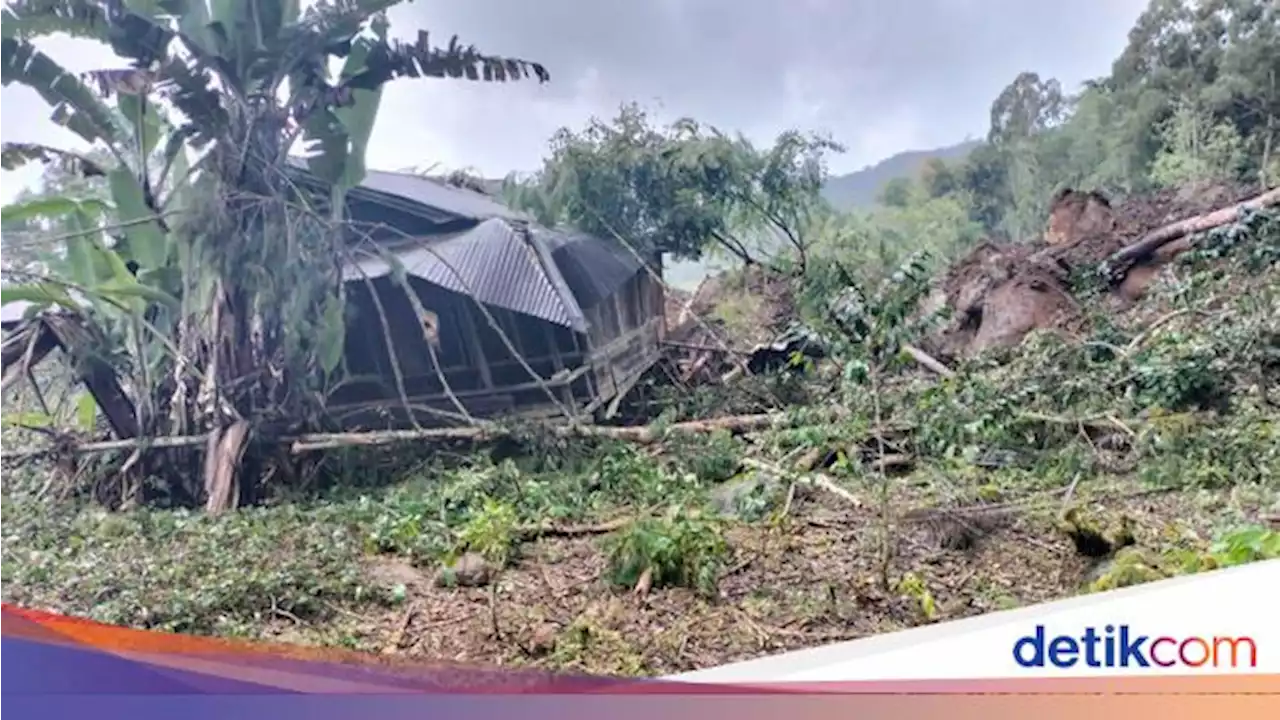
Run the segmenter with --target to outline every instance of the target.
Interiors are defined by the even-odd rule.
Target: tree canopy
[[[660,126],[635,105],[624,106],[615,118],[557,132],[543,167],[531,177],[508,180],[507,199],[548,223],[572,225],[602,237],[621,236],[643,248],[694,261],[710,253],[752,262],[761,257],[806,262],[814,252],[840,253],[874,268],[923,248],[943,258],[962,251],[984,235],[1017,240],[1037,236],[1043,229],[1053,195],[1063,187],[1103,191],[1114,197],[1175,185],[1205,182],[1253,182],[1270,185],[1279,177],[1280,98],[1280,16],[1274,4],[1232,0],[1153,0],[1132,28],[1126,47],[1108,75],[1072,89],[1030,70],[1019,73],[992,101],[986,140],[960,161],[927,160],[917,176],[891,179],[877,193],[877,208],[845,217],[820,201],[817,193],[826,182],[826,158],[841,149],[828,139],[789,131],[766,149],[687,119]]]
[[[509,181],[508,200],[535,213],[543,223],[571,225],[605,238],[614,238],[634,245],[640,252],[669,254],[679,259],[698,259],[705,253],[725,253],[747,262],[756,262],[784,247],[803,266],[810,240],[806,235],[811,218],[828,210],[820,193],[826,178],[826,157],[844,149],[826,137],[791,131],[780,134],[769,149],[757,148],[744,137],[731,135],[686,118],[658,128],[638,105],[625,105],[611,121],[592,120],[582,131],[563,129],[554,136],[546,163],[530,178]]]
[[[1238,0],[1153,0],[1131,29],[1126,47],[1114,63],[1110,74],[1087,82],[1071,93],[1056,80],[1028,70],[1018,75],[992,102],[986,143],[954,165],[931,161],[914,181],[922,191],[910,192],[907,181],[893,181],[881,189],[879,215],[886,218],[939,198],[951,198],[985,234],[1014,239],[1034,237],[1042,230],[1053,194],[1063,187],[1101,190],[1115,197],[1177,185],[1211,182],[1244,182],[1273,187],[1280,176],[1280,103],[1280,11],[1275,4]],[[972,238],[972,232],[959,231],[956,238]]]

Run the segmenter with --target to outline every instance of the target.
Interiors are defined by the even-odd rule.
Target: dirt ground
[[[825,493],[797,499],[783,527],[741,524],[728,534],[735,553],[720,583],[720,598],[706,599],[687,589],[654,589],[643,595],[610,587],[601,577],[605,562],[596,538],[548,539],[524,546],[522,557],[489,588],[438,588],[428,573],[398,559],[376,558],[369,567],[378,583],[406,588],[402,607],[365,616],[348,612],[337,621],[338,628],[316,628],[281,619],[270,630],[278,641],[321,644],[319,634],[352,633],[394,659],[479,665],[530,666],[554,670],[626,675],[665,675],[1051,600],[1079,593],[1101,566],[1077,553],[1070,539],[1052,529],[1052,517],[1060,508],[1056,496],[1018,509],[967,550],[949,549],[941,542],[938,523],[903,523],[895,533],[894,576],[906,569],[920,578],[937,608],[928,618],[920,600],[896,588],[887,592],[879,586],[879,536],[871,497],[860,507]],[[1077,501],[1092,499],[1111,517],[1123,514],[1134,520],[1139,542],[1166,539],[1173,533],[1209,533],[1216,511],[1241,501],[1145,491],[1132,481],[1116,480],[1107,485],[1077,490]]]
[[[1086,330],[1085,309],[1072,290],[1073,276],[1088,271],[1126,245],[1162,226],[1232,205],[1260,194],[1258,186],[1242,185],[1195,186],[1166,190],[1113,202],[1100,193],[1063,190],[1055,196],[1044,234],[1025,243],[983,242],[953,264],[940,280],[935,305],[947,304],[952,312],[952,322],[923,344],[928,351],[945,360],[975,355],[992,348],[1015,345],[1033,329],[1052,330],[1072,337]],[[773,341],[794,316],[795,306],[788,283],[770,278],[763,268],[755,267],[740,276],[719,275],[706,279],[691,293],[672,293],[667,300],[668,339],[692,345],[718,347],[726,341],[736,350],[747,351]],[[1124,311],[1140,299],[1166,263],[1190,245],[1178,241],[1132,268],[1111,292],[1107,311]]]

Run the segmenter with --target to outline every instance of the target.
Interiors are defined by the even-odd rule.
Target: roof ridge
[[[453,184],[445,180],[436,178],[431,176],[403,170],[390,170],[366,169],[366,172],[376,172],[388,175],[393,175],[427,181],[439,186],[454,190],[465,191],[482,197],[496,200],[493,196],[487,193],[478,191],[471,188]]]

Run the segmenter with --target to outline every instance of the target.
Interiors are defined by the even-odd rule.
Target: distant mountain
[[[823,191],[824,196],[837,208],[845,210],[870,207],[875,204],[877,195],[883,186],[892,179],[915,176],[929,159],[936,158],[951,162],[965,158],[973,150],[980,145],[982,141],[967,141],[955,145],[931,150],[909,151],[896,154],[876,164],[852,173],[830,177]]]
[[[937,158],[950,162],[960,161],[980,145],[982,141],[967,141],[954,145],[930,150],[910,151],[902,152],[857,172],[829,177],[823,191],[824,197],[840,210],[866,209],[876,205],[876,197],[883,186],[891,180],[901,177],[914,177],[929,159]],[[669,260],[664,270],[665,280],[672,286],[687,290],[696,286],[702,278],[723,267],[706,260],[699,262],[677,262]]]

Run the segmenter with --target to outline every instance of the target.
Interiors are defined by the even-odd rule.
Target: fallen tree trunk
[[[840,498],[855,507],[861,507],[861,501],[852,493],[836,484],[834,480],[824,474],[808,472],[796,473],[774,464],[751,458],[743,458],[742,463],[746,466],[776,474],[793,482],[819,488]]]
[[[733,432],[751,432],[789,424],[787,413],[776,412],[750,415],[741,415],[677,423],[665,427],[652,425],[627,427],[548,425],[544,429],[561,437],[598,437],[647,444],[661,440],[667,432],[706,433],[724,429]],[[419,431],[390,431],[363,433],[316,434],[299,437],[292,445],[292,452],[297,453],[347,446],[376,445],[412,440],[438,439],[443,440],[487,440],[509,435],[511,431],[500,428],[438,428]],[[847,416],[847,411],[842,408],[832,408],[821,414],[824,419],[831,419]]]
[[[732,416],[677,423],[667,426],[646,426],[620,427],[585,425],[547,425],[540,428],[561,437],[595,437],[621,440],[641,444],[659,442],[668,432],[705,433],[720,430],[743,433],[793,425],[795,421],[786,413],[770,413]],[[479,426],[341,433],[316,433],[277,438],[274,442],[290,445],[290,450],[295,454],[345,447],[367,447],[418,441],[487,441],[509,436],[517,431],[501,427]],[[74,454],[92,454],[125,450],[193,447],[208,443],[209,434],[125,439],[81,444],[70,448]],[[833,407],[816,414],[814,420],[832,420],[850,416],[845,408]],[[24,459],[53,454],[52,448],[3,454],[6,459]]]
[[[1142,260],[1164,245],[1185,236],[1207,231],[1220,226],[1228,224],[1236,220],[1241,208],[1256,210],[1280,204],[1280,188],[1276,188],[1243,202],[1202,215],[1182,220],[1153,230],[1137,241],[1126,246],[1115,253],[1107,260],[1110,265],[1121,267]]]

